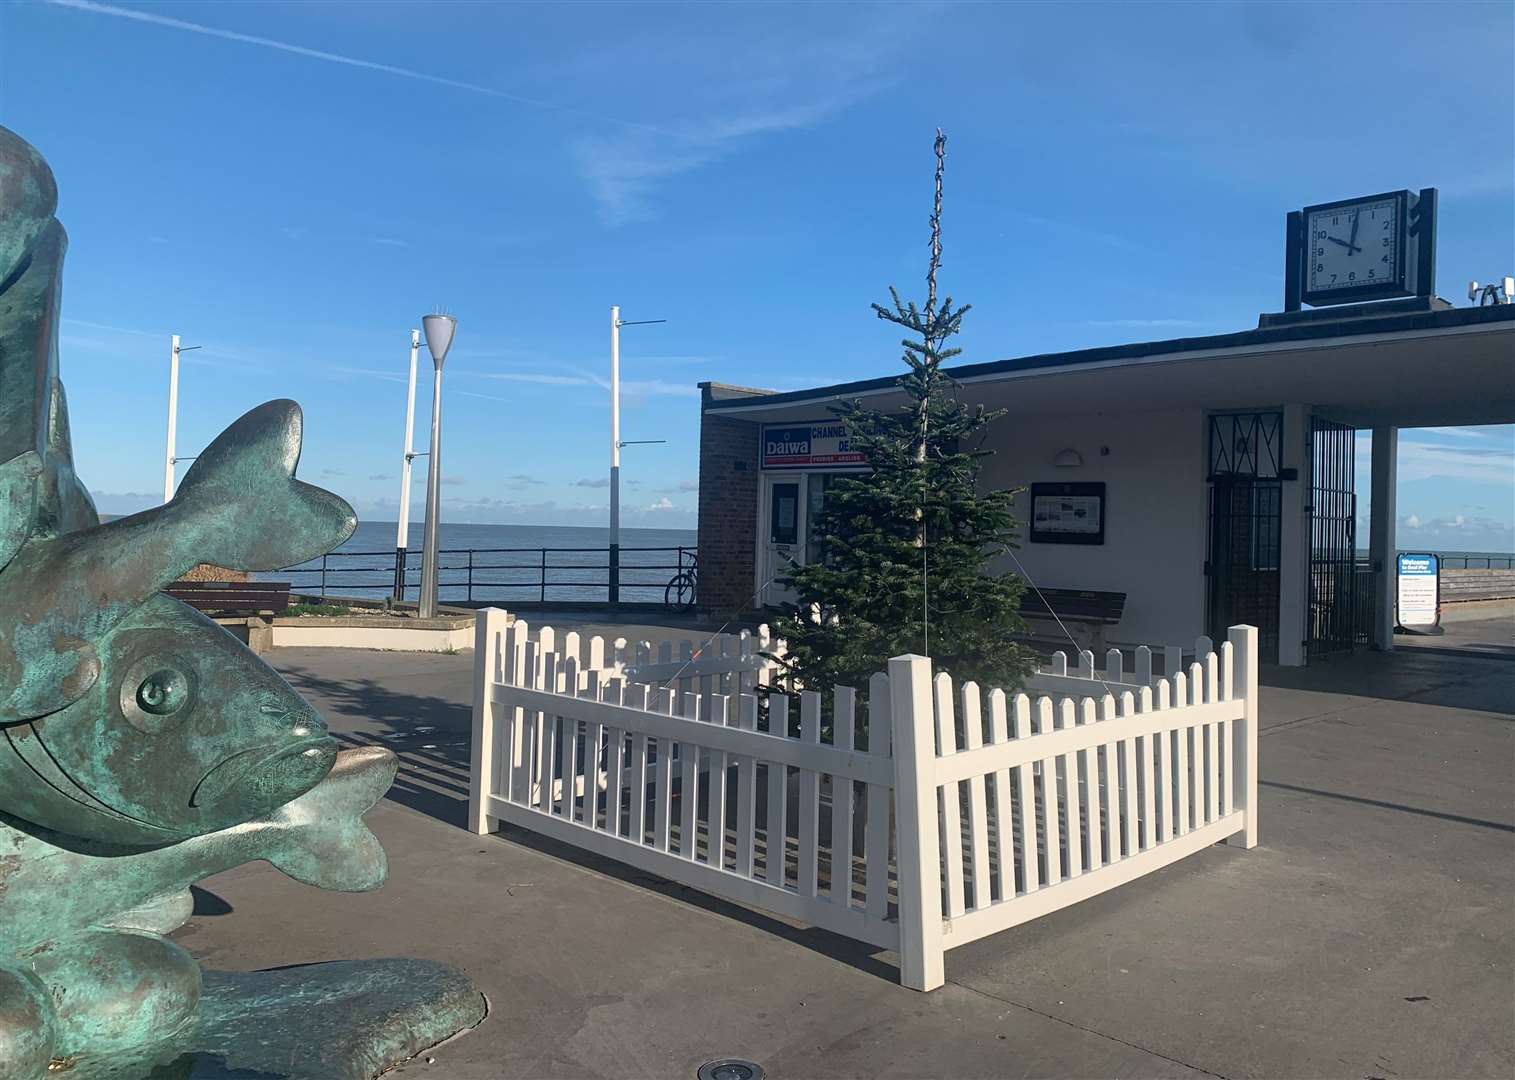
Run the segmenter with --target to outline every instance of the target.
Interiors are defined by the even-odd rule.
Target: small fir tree
[[[991,572],[989,563],[1015,546],[1014,491],[979,492],[978,482],[988,425],[1004,413],[965,406],[953,394],[958,385],[940,369],[962,350],[946,347],[970,307],[937,300],[937,276],[942,253],[940,226],[945,137],[939,129],[935,141],[936,169],[925,307],[904,302],[891,286],[892,307],[873,304],[877,317],[907,329],[902,360],[910,370],[897,382],[909,401],[895,411],[875,411],[854,400],[831,410],[845,425],[852,448],[865,456],[869,473],[831,478],[814,531],[819,541],[806,566],[793,566],[790,579],[797,598],[780,622],[789,647],[785,659],[793,674],[813,689],[847,684],[859,688],[893,656],[916,651],[931,656],[936,669],[992,687],[1017,688],[1030,669],[1030,656],[1014,642],[1025,627],[1017,611],[1024,585],[1012,572]]]

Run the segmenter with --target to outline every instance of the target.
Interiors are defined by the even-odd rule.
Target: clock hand
[[[1331,242],[1335,243],[1350,250],[1354,250],[1353,246],[1346,241],[1344,241],[1333,236],[1327,236],[1326,239]]]
[[[1348,243],[1350,250],[1361,251],[1361,248],[1355,246],[1355,240],[1358,230],[1360,219],[1360,212],[1353,215],[1352,225]]]

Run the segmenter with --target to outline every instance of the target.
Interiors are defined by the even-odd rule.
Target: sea
[[[609,527],[449,523],[439,524],[439,602],[604,601],[608,598]],[[266,579],[289,580],[296,592],[318,595],[381,598],[393,592],[396,539],[395,522],[361,521],[349,541],[331,553],[298,566],[257,575]],[[669,581],[684,568],[693,567],[696,541],[695,529],[621,528],[621,601],[664,603]],[[407,600],[418,597],[425,524],[411,523],[406,563]]]

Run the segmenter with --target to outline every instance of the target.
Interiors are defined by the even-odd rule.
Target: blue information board
[[[1439,557],[1430,553],[1400,553],[1397,558],[1396,612],[1398,625],[1410,630],[1435,628],[1439,621]]]

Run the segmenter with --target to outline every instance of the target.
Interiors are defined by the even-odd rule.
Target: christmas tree
[[[1017,535],[1010,490],[980,492],[978,484],[988,426],[1004,414],[964,405],[954,395],[957,385],[941,368],[962,350],[948,347],[970,306],[937,299],[937,275],[941,261],[941,209],[945,138],[939,129],[935,141],[936,164],[926,304],[905,303],[891,286],[892,306],[872,305],[877,317],[904,328],[911,335],[903,340],[906,374],[897,381],[908,402],[895,410],[871,410],[855,400],[832,409],[846,427],[851,447],[866,457],[868,473],[830,478],[807,565],[793,567],[790,580],[797,599],[781,621],[791,673],[811,689],[847,685],[860,688],[895,655],[916,652],[932,657],[935,669],[991,687],[1016,688],[1030,669],[1030,654],[1014,640],[1025,631],[1018,610],[1023,584],[1013,573],[991,571],[991,562],[1012,548]]]

